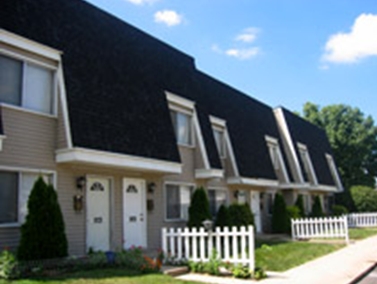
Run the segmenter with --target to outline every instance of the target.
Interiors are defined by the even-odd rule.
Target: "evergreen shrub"
[[[20,244],[17,253],[18,260],[35,260],[59,258],[67,256],[68,252],[68,246],[65,231],[65,227],[63,217],[58,200],[56,192],[52,185],[47,185],[44,181],[42,177],[39,177],[35,183],[28,199],[28,212],[25,223],[21,227],[21,235]]]

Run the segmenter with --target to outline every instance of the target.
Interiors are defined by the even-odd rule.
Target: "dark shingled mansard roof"
[[[74,146],[176,162],[181,162],[168,109],[168,105],[164,91],[167,90],[194,101],[211,167],[221,168],[220,158],[217,152],[209,118],[212,115],[226,120],[236,159],[241,176],[256,178],[276,179],[266,144],[265,135],[279,138],[276,122],[271,108],[208,76],[196,70],[193,58],[152,37],[122,21],[81,0],[0,0],[0,27],[4,29],[62,51],[62,56],[72,137]],[[317,158],[308,141],[311,156],[317,170]]]
[[[283,108],[283,112],[289,129],[300,164],[305,180],[308,181],[308,178],[305,173],[302,160],[299,154],[297,143],[300,143],[306,145],[318,180],[318,183],[324,185],[329,185],[334,186],[335,182],[333,178],[325,155],[326,153],[332,155],[332,150],[325,131],[310,123],[302,118]]]

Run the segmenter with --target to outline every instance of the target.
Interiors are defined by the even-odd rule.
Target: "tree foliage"
[[[350,190],[352,198],[353,198],[356,208],[357,212],[377,212],[377,191],[372,188],[365,186],[352,186]]]
[[[275,196],[273,207],[272,220],[272,232],[275,233],[285,233],[289,231],[289,219],[285,201],[283,196],[279,193],[278,192]]]
[[[188,227],[192,228],[193,227],[199,228],[203,226],[202,222],[207,219],[211,220],[212,218],[209,208],[209,202],[205,189],[201,187],[195,190],[189,207],[189,214]]]
[[[230,226],[236,226],[238,227],[243,226],[254,225],[254,217],[252,212],[248,203],[240,204],[235,203],[230,205],[228,210],[229,214],[230,222]]]
[[[342,104],[336,105],[331,105],[321,108],[317,105],[308,102],[304,106],[303,111],[303,115],[307,120],[325,130],[330,142],[343,184],[347,190],[354,185],[363,185],[373,187],[375,186],[375,176],[377,176],[377,129],[371,116],[365,117],[363,113],[357,108],[353,108]]]
[[[226,205],[222,204],[219,209],[216,216],[215,226],[220,227],[230,226],[230,218],[228,209]]]
[[[299,210],[299,217],[305,217],[305,213],[304,202],[303,195],[301,194],[299,194],[296,200],[295,205]]]
[[[21,239],[17,253],[19,260],[34,260],[58,258],[67,256],[67,241],[65,233],[65,227],[62,214],[55,190],[52,186],[45,183],[42,177],[39,177],[35,183],[28,199],[28,212],[25,223],[21,226]]]
[[[313,206],[312,205],[311,217],[324,217],[325,215],[323,211],[322,205],[321,202],[319,195],[315,196]]]

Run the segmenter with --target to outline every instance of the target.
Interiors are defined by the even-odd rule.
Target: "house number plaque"
[[[94,223],[102,223],[102,217],[95,217],[94,219]]]
[[[135,216],[130,216],[129,218],[129,222],[136,222],[137,221],[137,217]]]

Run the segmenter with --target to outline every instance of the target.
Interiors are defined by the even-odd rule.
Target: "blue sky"
[[[273,107],[282,105],[294,111],[301,111],[304,103],[308,101],[323,106],[340,103],[360,108],[365,115],[372,115],[377,125],[377,0],[185,0],[89,0],[87,1],[195,58],[197,68],[243,92]]]

